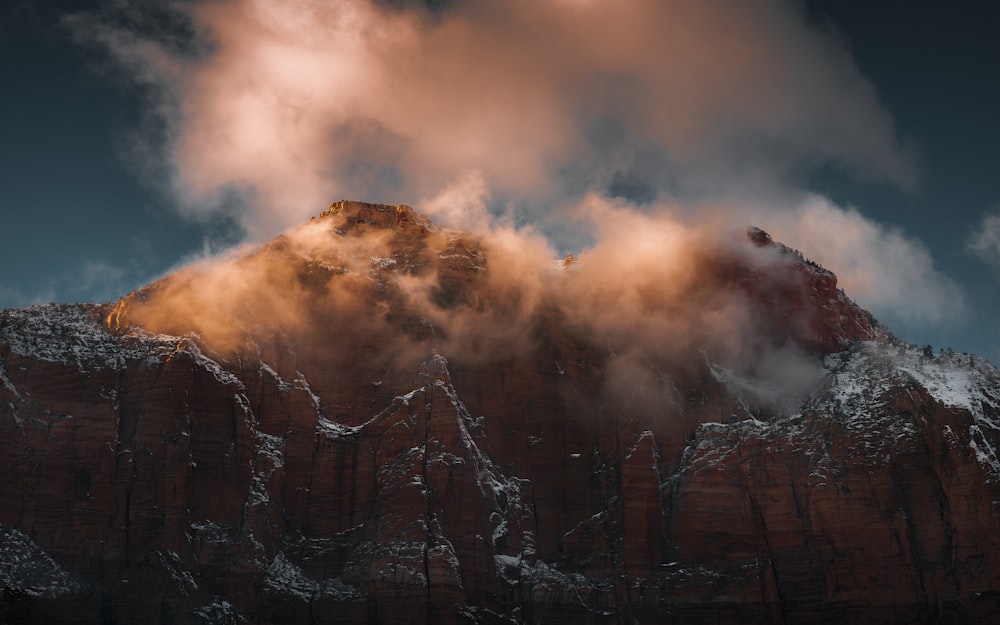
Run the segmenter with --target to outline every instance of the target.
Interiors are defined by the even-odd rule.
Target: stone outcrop
[[[795,364],[816,369],[808,384],[785,389],[754,367],[719,361],[711,348],[663,356],[644,351],[641,366],[568,320],[566,310],[543,299],[526,313],[515,292],[496,293],[489,246],[467,234],[440,229],[405,207],[341,202],[314,220],[306,233],[283,236],[217,274],[182,271],[110,305],[49,305],[0,313],[0,621],[25,623],[697,623],[992,623],[1000,619],[1000,373],[981,358],[918,349],[893,339],[836,287],[836,277],[753,229],[742,251],[707,255],[699,287],[739,293],[757,318],[755,350],[794,348]],[[459,313],[477,322],[517,320],[517,327],[498,342],[444,321]],[[265,270],[280,297],[247,279]],[[585,258],[553,271],[573,271]]]

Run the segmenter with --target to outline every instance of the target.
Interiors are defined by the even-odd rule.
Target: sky
[[[342,198],[409,204],[447,224],[477,230],[498,222],[538,231],[558,253],[577,252],[595,244],[582,213],[598,198],[638,214],[668,214],[692,224],[756,225],[836,272],[845,291],[905,340],[1000,358],[1000,123],[998,6],[992,3],[785,1],[687,3],[656,0],[506,0],[417,2],[368,0],[263,2],[256,0],[133,2],[92,0],[40,2],[12,0],[0,7],[0,232],[0,308],[52,301],[109,301],[191,262],[244,242],[264,241]]]

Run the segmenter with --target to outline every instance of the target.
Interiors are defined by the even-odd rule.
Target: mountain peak
[[[353,317],[355,328],[375,328],[356,319],[370,315],[381,341],[399,331],[409,339],[460,342],[463,349],[482,350],[488,344],[504,349],[523,342],[551,309],[577,321],[596,341],[634,342],[636,328],[648,326],[652,343],[683,341],[689,350],[727,342],[726,335],[740,336],[739,345],[756,345],[748,353],[790,343],[815,354],[838,352],[846,342],[873,339],[883,334],[874,319],[837,288],[836,276],[756,228],[749,228],[742,252],[727,244],[692,250],[693,257],[658,264],[618,262],[628,246],[600,255],[566,259],[561,266],[573,265],[574,271],[552,273],[547,250],[531,249],[525,240],[503,240],[440,228],[408,206],[340,200],[304,225],[285,234],[246,257],[203,269],[185,270],[137,291],[114,306],[108,318],[109,327],[121,329],[132,324],[166,334],[196,333],[211,343],[212,336],[225,336],[230,347],[241,336],[268,328],[294,328],[302,337],[325,332],[319,319]],[[603,315],[605,302],[614,302],[615,316]],[[677,320],[666,327],[658,319],[664,315]]]
[[[370,227],[386,229],[405,230],[415,227],[426,229],[430,228],[432,224],[427,218],[417,213],[409,206],[402,204],[397,205],[378,203],[370,203],[345,199],[333,203],[315,219],[334,219],[343,221],[345,230],[361,227]]]
[[[756,248],[768,251],[773,263],[766,270],[752,272],[746,287],[760,303],[762,309],[772,322],[780,325],[778,336],[787,336],[811,351],[827,354],[839,351],[848,343],[875,339],[886,336],[886,332],[872,314],[857,305],[838,285],[837,277],[833,272],[804,256],[801,252],[773,239],[767,232],[752,226],[747,232],[748,241]]]

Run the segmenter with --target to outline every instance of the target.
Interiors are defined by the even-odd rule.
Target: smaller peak
[[[352,226],[364,224],[381,228],[387,228],[396,229],[402,226],[413,224],[428,226],[429,222],[410,207],[402,204],[398,205],[371,203],[349,200],[341,200],[330,205],[328,209],[319,214],[319,218],[325,218],[338,217],[345,220],[347,225]]]
[[[752,243],[758,247],[764,247],[772,245],[774,243],[771,235],[762,229],[755,226],[752,226],[747,229],[747,237]]]
[[[425,385],[433,384],[437,382],[441,382],[445,384],[451,384],[450,373],[448,369],[447,359],[438,353],[436,349],[432,349],[430,357],[421,363],[418,375],[418,383]]]
[[[836,281],[836,277],[833,272],[819,264],[807,258],[798,250],[790,247],[779,241],[775,241],[770,234],[762,229],[755,226],[752,226],[747,229],[747,238],[755,247],[762,248],[772,248],[782,255],[791,258],[809,272],[832,278],[835,285]]]

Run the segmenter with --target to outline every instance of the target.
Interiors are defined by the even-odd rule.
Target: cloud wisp
[[[983,215],[979,224],[968,236],[966,243],[966,250],[1000,275],[1000,212],[991,212]]]

